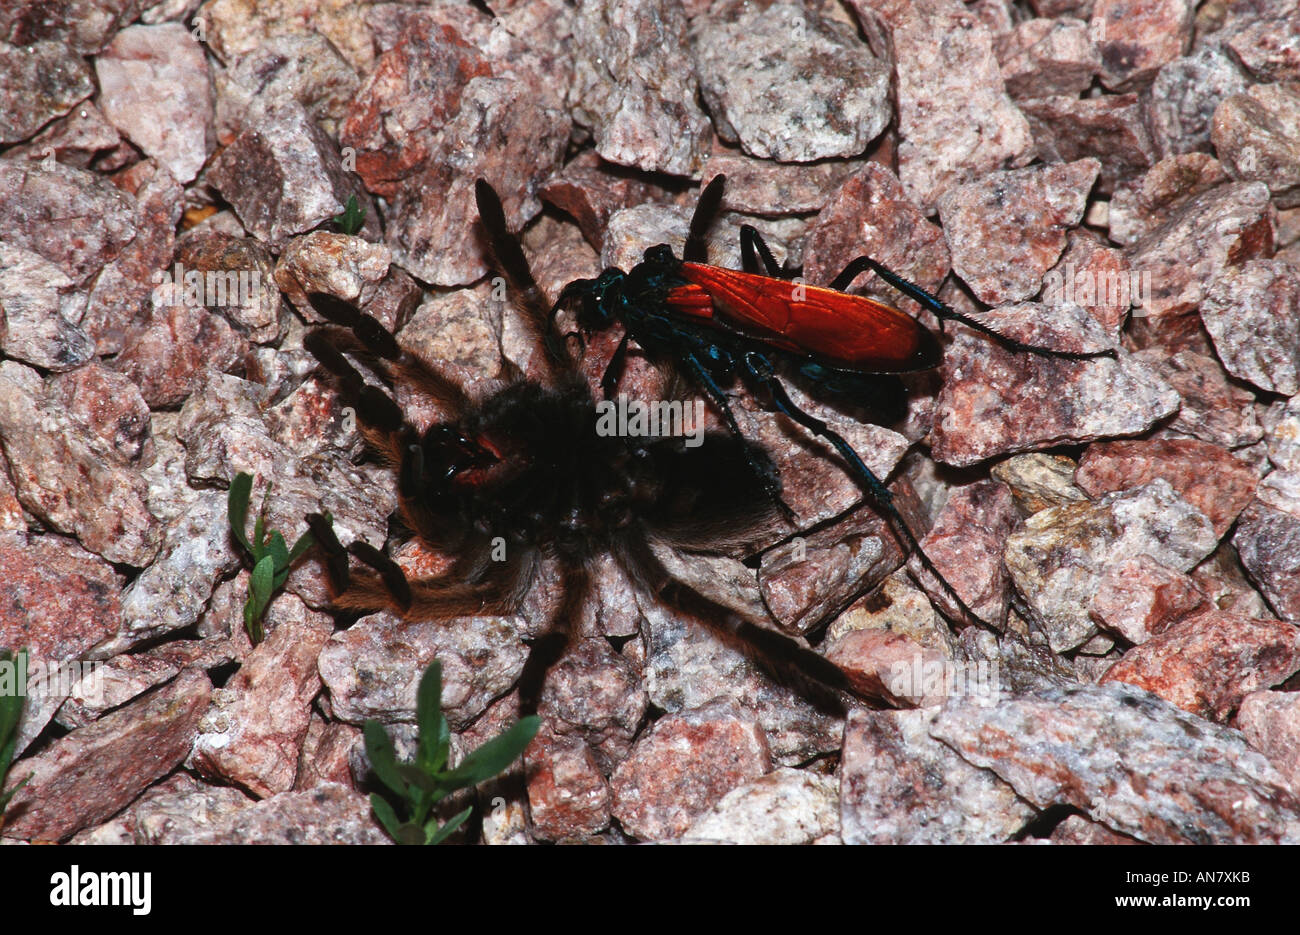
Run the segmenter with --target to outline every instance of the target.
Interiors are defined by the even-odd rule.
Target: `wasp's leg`
[[[936,568],[921,547],[916,537],[894,503],[893,494],[865,463],[849,443],[823,421],[803,411],[791,400],[766,359],[757,353],[749,352],[742,358],[747,375],[769,393],[775,408],[831,444],[848,463],[852,471],[901,537],[908,552],[915,555],[926,571],[935,577],[943,589],[953,600],[965,619],[998,633],[996,628],[978,616]]]
[[[683,358],[688,369],[722,416],[729,431],[740,441],[745,441],[745,437],[736,421],[727,397],[709,371],[694,354],[688,354]],[[746,456],[750,467],[761,479],[766,493],[777,506],[788,521],[794,522],[795,516],[793,510],[782,500],[780,486],[772,473],[754,459],[746,445]]]
[[[782,279],[787,278],[761,235],[755,228],[749,225],[742,225],[740,231],[742,267],[745,272],[760,274],[764,274],[770,277]]]
[[[866,271],[874,272],[883,280],[936,315],[941,323],[945,320],[954,320],[990,337],[1009,350],[1030,353],[1045,357],[1073,360],[1084,360],[1102,357],[1117,358],[1114,349],[1085,352],[1062,351],[1025,343],[1005,335],[974,318],[957,311],[934,295],[902,277],[865,255],[854,260],[832,281],[830,288],[840,291],[845,290],[857,276]]]
[[[625,332],[620,342],[606,367],[601,380],[601,389],[603,398],[607,400],[611,398],[624,371],[630,335]]]

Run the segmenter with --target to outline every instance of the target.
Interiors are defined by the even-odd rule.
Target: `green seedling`
[[[6,684],[6,680],[0,678],[0,826],[3,826],[3,814],[11,798],[31,777],[27,777],[6,792],[3,791],[11,762],[16,751],[18,728],[24,706],[26,685],[18,686],[15,678],[9,680],[13,684]],[[27,650],[19,650],[17,660],[9,650],[0,651],[0,668],[10,673],[27,672]]]
[[[244,625],[251,641],[256,645],[264,639],[263,617],[272,597],[283,587],[291,567],[313,543],[310,533],[306,533],[289,549],[281,532],[265,530],[265,518],[269,493],[264,497],[251,540],[246,536],[248,507],[253,478],[242,471],[234,479],[229,487],[228,504],[229,523],[236,541],[252,559],[253,566],[248,597],[244,606]]]
[[[391,739],[378,721],[367,721],[363,731],[367,754],[377,779],[393,794],[405,816],[405,821],[391,802],[380,794],[371,794],[372,809],[386,831],[399,844],[439,844],[460,827],[473,811],[470,805],[441,826],[431,812],[436,804],[450,794],[500,774],[521,755],[540,727],[540,717],[528,716],[468,755],[455,769],[446,769],[450,750],[450,728],[441,708],[441,666],[435,659],[422,674],[417,694],[418,747],[414,762],[398,762]]]
[[[356,195],[350,195],[342,213],[333,217],[334,222],[345,235],[354,235],[363,228],[366,211],[358,205]]]

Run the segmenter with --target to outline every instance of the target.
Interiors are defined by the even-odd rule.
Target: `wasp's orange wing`
[[[691,284],[670,291],[666,301],[677,312],[695,318],[712,319],[778,348],[823,359],[837,366],[868,372],[903,372],[928,369],[939,364],[939,345],[928,331],[904,312],[869,298],[804,284],[702,264],[681,263],[680,275]]]

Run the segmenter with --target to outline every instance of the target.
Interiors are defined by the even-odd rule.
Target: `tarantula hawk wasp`
[[[844,671],[803,643],[721,606],[670,576],[654,550],[659,545],[690,551],[724,551],[763,537],[776,519],[775,503],[764,495],[775,483],[766,454],[737,434],[706,433],[691,447],[681,438],[640,438],[598,434],[596,401],[567,344],[551,329],[552,306],[544,299],[519,244],[507,228],[499,199],[486,183],[478,183],[479,209],[496,259],[516,291],[524,323],[541,351],[541,377],[529,378],[507,358],[505,385],[477,397],[446,377],[433,364],[404,349],[377,320],[329,294],[313,293],[308,300],[331,325],[310,331],[303,344],[333,377],[344,403],[353,407],[366,442],[396,469],[399,519],[421,542],[455,559],[445,572],[433,578],[408,577],[393,558],[362,540],[342,546],[327,516],[312,513],[307,522],[324,555],[336,608],[370,611],[387,608],[420,620],[516,612],[546,558],[559,564],[561,593],[542,634],[533,641],[518,683],[522,713],[536,711],[546,671],[567,649],[591,586],[593,558],[609,553],[637,587],[706,622],[773,674],[824,708],[842,711],[845,694],[857,694]],[[446,419],[419,430],[407,420],[388,389],[401,383],[436,400]],[[368,384],[344,351],[364,357],[387,387]],[[493,561],[493,543],[505,539],[505,561]]]
[[[1022,343],[954,309],[865,255],[850,262],[828,287],[811,286],[786,279],[766,243],[752,226],[741,226],[742,271],[708,265],[707,231],[721,203],[725,178],[719,174],[701,191],[681,259],[667,245],[652,246],[629,272],[612,266],[595,278],[566,285],[554,309],[574,307],[579,328],[588,333],[621,323],[625,332],[600,382],[605,396],[610,396],[620,377],[629,342],[634,342],[654,361],[675,365],[709,398],[733,436],[742,437],[723,387],[738,378],[755,396],[830,444],[847,463],[848,469],[918,561],[952,599],[964,620],[997,631],[975,614],[933,564],[894,503],[892,493],[841,435],[794,403],[777,374],[791,371],[823,390],[859,401],[888,394],[898,374],[934,369],[940,362],[940,346],[933,334],[908,314],[876,300],[844,292],[860,274],[869,271],[937,316],[941,330],[945,320],[954,320],[990,337],[1010,350],[1069,360],[1116,356],[1113,349],[1084,352],[1063,351]],[[763,479],[766,494],[791,519],[775,477],[753,461],[751,473]],[[480,203],[490,190],[480,181]],[[506,236],[500,224],[495,237]]]

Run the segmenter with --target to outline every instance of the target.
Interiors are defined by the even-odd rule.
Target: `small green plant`
[[[16,751],[18,725],[22,714],[25,697],[25,685],[18,685],[15,677],[12,688],[4,685],[4,680],[0,679],[0,726],[0,826],[3,826],[3,814],[11,798],[31,777],[26,778],[7,791],[3,791],[11,762]],[[13,673],[26,672],[27,651],[19,650],[16,661],[11,651],[3,650],[0,654],[0,666]]]
[[[289,549],[281,532],[265,530],[265,517],[269,493],[264,497],[251,540],[246,535],[248,506],[253,480],[251,475],[241,471],[231,483],[228,496],[228,513],[230,525],[236,541],[251,557],[253,564],[248,597],[244,606],[244,624],[251,641],[255,644],[260,643],[264,637],[262,619],[273,596],[283,587],[291,566],[313,543],[310,533],[306,533]]]
[[[366,211],[358,205],[356,195],[350,195],[342,213],[333,217],[334,222],[344,234],[354,235],[363,227]]]
[[[454,791],[475,785],[502,772],[521,755],[540,727],[540,719],[535,716],[525,717],[510,728],[466,756],[457,768],[446,770],[450,748],[450,729],[441,707],[441,666],[435,659],[423,673],[417,691],[418,742],[416,759],[412,762],[398,762],[391,739],[378,721],[368,720],[364,727],[365,747],[375,775],[398,800],[406,819],[401,819],[393,805],[380,794],[371,794],[372,808],[383,827],[398,844],[437,844],[442,842],[470,816],[473,806],[465,808],[441,827],[430,813],[436,804]]]

